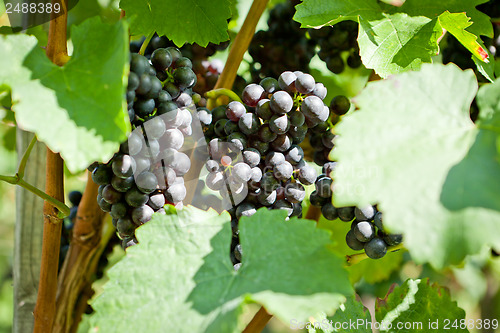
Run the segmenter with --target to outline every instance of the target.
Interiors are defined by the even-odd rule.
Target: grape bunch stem
[[[364,251],[363,253],[359,253],[350,255],[346,255],[346,266],[351,266],[356,264],[362,261],[363,260],[368,258],[368,257]],[[389,247],[388,247],[387,251],[390,252],[394,252],[396,251],[404,248],[403,244],[402,243],[395,246]]]

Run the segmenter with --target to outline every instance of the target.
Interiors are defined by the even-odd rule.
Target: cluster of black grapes
[[[260,64],[258,68],[256,64],[253,64],[252,74],[254,81],[261,79],[260,75],[272,77],[277,77],[283,72],[287,70],[292,71],[299,70],[308,71],[309,63],[315,52],[315,42],[306,37],[306,30],[301,28],[298,22],[293,21],[295,10],[294,6],[300,1],[286,1],[275,6],[270,12],[268,20],[268,30],[260,30],[254,36],[248,50],[254,61]]]
[[[186,44],[179,49],[185,57],[191,59],[193,69],[197,76],[197,81],[193,89],[193,91],[201,95],[213,88],[223,68],[222,62],[216,59],[209,61],[209,57],[213,56],[216,52],[225,50],[229,45],[229,41],[218,44],[209,43],[205,48],[197,44]],[[159,36],[155,34],[152,38],[145,50],[145,56],[149,59],[156,49],[171,47],[175,47],[175,44],[165,36]],[[139,51],[144,40],[144,38],[131,42],[130,47],[131,52],[139,52]]]
[[[326,219],[331,220],[339,219],[342,221],[351,223],[351,227],[346,236],[346,243],[354,251],[364,250],[368,258],[377,259],[384,257],[387,252],[388,247],[397,245],[402,242],[402,235],[398,234],[389,234],[384,230],[382,220],[382,212],[378,211],[376,206],[366,206],[361,208],[352,206],[344,207],[335,207],[332,203],[332,194],[333,196],[331,172],[335,169],[336,162],[329,162],[323,165],[323,173],[315,180],[315,191],[311,193],[310,200],[311,205],[321,207],[322,214]]]
[[[241,250],[238,239],[238,220],[243,216],[251,216],[261,207],[286,210],[288,217],[302,215],[302,203],[306,195],[304,186],[313,184],[317,176],[316,170],[305,162],[303,149],[299,146],[304,140],[309,130],[317,127],[329,121],[331,112],[322,100],[326,97],[327,90],[322,83],[316,83],[311,75],[300,72],[285,71],[277,79],[266,77],[258,84],[250,84],[243,89],[242,102],[234,101],[225,106],[219,106],[210,111],[199,107],[198,114],[207,140],[210,159],[205,163],[208,174],[206,178],[206,187],[219,192],[225,203],[223,209],[227,209],[232,216],[233,240],[231,256],[237,269],[241,258]]]
[[[328,69],[335,74],[343,73],[346,65],[352,68],[358,68],[362,65],[357,42],[357,36],[358,32],[357,23],[352,21],[343,21],[331,27],[324,27],[320,29],[309,29],[309,38],[305,29],[301,29],[299,23],[293,20],[295,7],[300,1],[292,0],[278,4],[271,10],[268,22],[268,30],[261,30],[256,33],[248,50],[254,61],[252,75],[254,80],[267,76],[275,77],[286,70],[303,70],[308,71],[310,61],[317,51],[318,55],[326,64]]]
[[[92,179],[99,187],[97,200],[102,210],[109,213],[125,248],[136,243],[134,236],[136,227],[150,220],[154,212],[164,213],[165,202],[180,206],[186,194],[183,176],[189,171],[191,163],[189,156],[182,151],[192,137],[192,114],[190,108],[194,109],[191,89],[196,81],[196,76],[192,69],[192,62],[174,47],[156,49],[151,55],[151,62],[144,56],[134,53],[131,56],[127,95],[129,117],[134,129],[126,142],[121,145],[120,150],[108,163],[97,165],[92,172]]]
[[[357,68],[361,66],[362,62],[359,53],[359,49],[357,41],[358,27],[357,22],[349,21],[343,21],[331,27],[324,27],[320,29],[313,29],[309,30],[311,38],[317,42],[319,46],[318,56],[325,62],[328,69],[335,74],[339,74],[343,72],[346,64],[351,68]],[[342,55],[346,52],[348,52],[347,60],[345,62]]]
[[[313,156],[313,160],[317,165],[321,166],[329,162],[330,162],[328,155],[334,146],[334,140],[336,136],[333,132],[333,125],[338,120],[339,116],[343,115],[349,111],[351,104],[348,98],[342,95],[338,95],[331,100],[330,107],[331,115],[329,120],[318,125],[311,129],[311,133],[308,136],[310,145],[314,151]]]

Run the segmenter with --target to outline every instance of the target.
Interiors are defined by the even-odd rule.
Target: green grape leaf
[[[369,325],[372,321],[371,315],[367,308],[362,304],[358,294],[355,298],[354,296],[347,297],[347,301],[338,308],[333,316],[327,316],[323,313],[312,318],[308,328],[308,333],[331,333],[335,332],[352,333],[372,333],[372,330]],[[294,326],[290,325],[290,329],[297,329],[304,325],[297,324]]]
[[[442,28],[446,30],[456,38],[463,45],[476,57],[484,62],[489,62],[488,57],[488,51],[479,44],[475,35],[465,30],[468,27],[473,24],[467,16],[463,13],[450,13],[448,10],[438,17],[438,21]]]
[[[161,36],[165,35],[179,47],[186,43],[196,43],[204,47],[210,42],[218,44],[229,39],[227,19],[231,18],[230,3],[228,0],[190,0],[186,1],[168,0],[120,0],[120,7],[125,11],[127,16],[130,20],[131,31],[133,35],[148,35],[153,32],[157,32]]]
[[[312,0],[304,0],[302,3],[296,6],[296,13],[294,16],[294,20],[301,23],[302,27],[313,28],[320,28],[324,26],[333,25],[344,20],[349,20],[358,21],[359,17],[367,21],[378,20],[383,18],[382,11],[376,0],[361,0],[357,1],[343,0],[334,1]]]
[[[373,284],[387,280],[393,272],[401,268],[404,251],[401,250],[393,252],[388,252],[383,258],[375,260],[369,258],[352,265],[345,267],[349,274],[349,278],[352,283],[359,282],[362,278],[368,283]],[[364,251],[354,251],[347,246],[345,239],[346,234],[350,229],[351,224],[340,221],[342,220],[328,221],[322,217],[318,223],[318,227],[324,229],[331,231],[334,244],[331,246],[332,250],[340,255],[351,255],[357,253],[361,253]]]
[[[472,4],[457,0],[447,0],[436,5],[435,0],[408,0],[400,7],[377,4],[376,0],[364,0],[355,2],[347,0],[331,1],[305,0],[298,6],[294,19],[301,23],[302,27],[319,28],[326,25],[333,25],[344,20],[352,20],[359,23],[358,42],[362,61],[366,68],[374,69],[377,74],[384,78],[389,75],[412,70],[418,70],[422,64],[432,62],[432,57],[439,52],[438,42],[443,33],[443,28],[449,29],[461,42],[478,56],[486,56],[477,47],[474,37],[481,35],[492,36],[493,32],[488,16],[477,10],[475,6],[486,0],[474,0]],[[468,21],[467,16],[472,17],[472,22]],[[469,32],[464,31],[465,27],[469,27]],[[454,12],[458,14],[449,14]]]
[[[168,331],[175,332],[215,332],[219,333],[240,331],[239,318],[245,303],[256,302],[264,306],[267,311],[287,323],[292,319],[303,320],[322,311],[331,314],[353,291],[343,266],[343,259],[337,256],[327,248],[330,243],[329,233],[316,227],[313,221],[294,219],[285,222],[286,212],[261,209],[251,217],[244,217],[239,221],[240,238],[243,254],[242,267],[236,272],[233,268],[229,255],[231,236],[230,216],[227,212],[219,216],[215,211],[205,212],[188,206],[176,215],[157,216],[135,231],[140,244],[128,249],[126,257],[109,271],[110,281],[104,286],[104,293],[92,303],[96,313],[91,320],[92,327],[104,331],[135,330],[150,332]]]
[[[335,184],[334,199],[335,204],[341,206],[372,204],[378,203],[384,214],[384,223],[390,232],[404,233],[404,244],[416,262],[428,262],[437,268],[461,261],[466,255],[477,253],[484,244],[500,246],[500,194],[497,185],[500,180],[500,166],[495,145],[499,128],[480,121],[475,125],[469,118],[469,108],[477,90],[477,83],[472,71],[462,71],[452,64],[446,66],[425,64],[419,72],[405,73],[372,83],[354,100],[359,110],[346,115],[336,127],[336,131],[339,136],[330,156],[340,163],[334,173]]]
[[[328,318],[331,322],[334,329],[342,328],[342,332],[347,333],[351,332],[354,333],[371,333],[372,331],[366,324],[372,322],[371,314],[365,306],[361,303],[361,299],[356,294],[356,297],[348,297],[346,302],[335,312],[334,316]],[[354,327],[353,322],[357,323]]]
[[[477,99],[477,103],[481,111],[479,117],[482,123],[482,128],[490,130],[496,133],[497,137],[496,141],[497,151],[497,160],[500,160],[500,79],[497,79],[493,84],[485,85],[481,87],[478,92]]]
[[[431,56],[438,52],[438,46],[437,41],[442,33],[441,28],[436,24],[436,20],[432,20],[426,17],[421,16],[411,17],[404,13],[392,14],[394,15],[383,14],[384,19],[368,21],[361,18],[359,24],[358,42],[360,49],[360,54],[364,65],[368,68],[373,68],[380,76],[385,78],[389,75],[410,70],[418,70],[421,66],[423,62],[432,62]]]
[[[479,117],[484,123],[493,122],[497,128],[500,127],[500,79],[498,79],[492,84],[484,85],[479,90],[477,96],[477,104],[481,111]]]
[[[493,28],[489,16],[475,8],[477,6],[488,1],[489,0],[444,0],[437,2],[434,0],[408,0],[400,7],[391,7],[393,13],[395,12],[406,13],[411,16],[423,16],[434,19],[447,11],[451,13],[464,13],[469,17],[473,23],[468,30],[473,34],[477,36],[483,35],[492,38],[493,36]]]
[[[389,333],[404,332],[406,333],[430,331],[440,332],[451,330],[454,332],[468,332],[467,328],[460,327],[460,320],[465,321],[465,311],[458,307],[457,303],[451,300],[448,290],[435,284],[429,285],[429,279],[419,280],[414,280],[408,279],[400,288],[393,285],[384,299],[377,299],[375,310],[376,321],[380,324],[380,331]],[[451,325],[456,321],[456,328]]]
[[[477,57],[473,56],[471,57],[474,62],[476,65],[478,70],[488,81],[493,82],[496,76],[495,73],[495,69],[497,61],[490,51],[485,47],[483,42],[479,41],[480,45],[485,49],[488,54],[488,58],[493,60],[488,62],[484,62],[478,59]]]
[[[9,151],[15,152],[16,150],[16,127],[10,127],[3,133],[2,142],[4,147]]]
[[[74,52],[68,63],[61,68],[51,63],[37,43],[36,38],[24,35],[13,35],[0,37],[0,53],[3,55],[0,60],[0,84],[10,88],[16,119],[20,128],[31,131],[53,151],[61,153],[69,170],[75,172],[85,168],[94,161],[106,161],[118,150],[119,144],[125,140],[130,127],[123,97],[128,69],[128,42],[126,26],[121,22],[112,25],[102,24],[99,18],[94,18],[72,29]]]

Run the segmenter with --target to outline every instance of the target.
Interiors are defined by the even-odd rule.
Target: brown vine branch
[[[237,74],[237,71],[245,53],[252,39],[255,32],[256,26],[260,18],[266,7],[269,0],[254,0],[242,26],[232,45],[225,65],[222,72],[217,81],[213,91],[224,88],[230,90],[232,87]],[[192,156],[197,152],[194,148],[190,157],[192,162],[197,160],[196,165],[192,164],[189,172],[185,175],[186,179],[197,179],[204,163],[200,163],[198,158]],[[186,184],[187,196],[184,201],[188,203],[191,202],[196,190],[197,182],[191,181]],[[214,99],[209,99],[207,106],[211,110],[214,106]]]
[[[272,317],[272,315],[267,312],[264,307],[261,307],[243,331],[243,333],[257,333],[262,331],[265,327]]]
[[[321,211],[319,207],[311,205],[309,205],[309,208],[306,214],[305,219],[313,220],[318,222],[321,216]]]
[[[87,184],[78,208],[76,220],[73,229],[73,233],[68,252],[61,270],[58,285],[57,306],[56,319],[54,325],[53,333],[60,332],[68,332],[73,324],[74,320],[74,310],[77,305],[79,299],[87,286],[90,282],[90,276],[95,270],[95,264],[105,247],[101,246],[103,222],[104,213],[99,208],[96,200],[98,187],[91,179],[90,173],[88,173]]]
[[[45,200],[43,209],[44,219],[43,237],[41,263],[40,277],[38,290],[37,301],[34,312],[35,319],[34,328],[34,333],[47,333],[52,331],[56,308],[57,279],[62,221],[58,216],[58,209]],[[64,201],[63,172],[63,161],[59,154],[54,153],[49,149],[47,149],[46,184],[46,193],[52,197],[62,202]]]
[[[62,221],[58,216],[58,209],[45,200],[43,209],[44,217],[44,222],[40,277],[38,289],[37,301],[34,312],[34,333],[48,333],[52,332],[56,309],[57,279]],[[52,62],[58,65],[62,65],[68,60],[67,49],[67,0],[61,1],[62,14],[56,17],[54,13],[50,22],[49,29],[48,42],[46,51],[47,55]],[[64,202],[63,161],[60,155],[53,152],[47,148],[46,183],[45,193],[57,200]],[[56,0],[51,1],[54,4]]]
[[[236,77],[238,69],[245,53],[249,46],[255,32],[256,27],[259,20],[267,5],[268,0],[254,0],[242,26],[235,39],[230,49],[229,55],[223,70],[217,81],[214,89],[224,88],[231,89]],[[208,107],[210,110],[213,103],[209,103]]]
[[[83,314],[87,308],[88,300],[93,296],[94,292],[92,288],[92,283],[95,281],[93,276],[97,270],[100,258],[108,245],[110,240],[116,231],[110,220],[110,216],[105,214],[101,239],[101,240],[99,245],[89,264],[89,268],[85,273],[84,282],[79,296],[76,302],[72,317],[72,325],[69,331],[71,333],[77,332],[80,321]]]

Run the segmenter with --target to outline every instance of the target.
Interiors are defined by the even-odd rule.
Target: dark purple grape
[[[133,207],[138,207],[143,205],[146,204],[149,199],[149,196],[141,191],[135,187],[133,187],[133,188],[126,192],[125,195],[125,200],[127,204]]]
[[[134,166],[135,161],[128,155],[122,154],[124,155],[119,155],[114,158],[112,164],[112,168],[114,175],[120,178],[127,178],[131,176],[132,176],[133,172]]]
[[[383,257],[384,257],[387,252],[387,246],[385,242],[381,239],[377,237],[375,238],[374,238],[364,245],[365,252],[368,257],[372,259],[379,259]]]
[[[170,53],[167,49],[163,48],[159,48],[161,49],[157,49],[152,53],[151,58],[151,62],[157,71],[165,71],[172,63],[172,57]]]
[[[277,138],[277,134],[270,129],[270,125],[267,123],[261,126],[257,134],[259,138],[260,141],[266,142],[268,143],[273,141]]]
[[[277,135],[279,136],[269,145],[275,150],[281,152],[286,152],[291,147],[292,143],[292,142],[289,136],[285,134],[281,135]]]
[[[295,203],[299,203],[303,201],[305,199],[306,193],[305,189],[301,184],[297,183],[290,183],[285,186],[285,197],[288,202]]]
[[[330,110],[334,113],[338,115],[343,115],[347,113],[349,111],[350,107],[350,102],[348,98],[342,95],[340,95],[333,98],[330,104]]]
[[[295,80],[297,79],[296,75],[292,72],[288,71],[285,71],[279,76],[278,83],[281,89],[282,89],[289,92],[294,92],[296,91],[295,86]]]
[[[353,250],[358,251],[363,249],[364,247],[364,243],[360,242],[355,236],[353,231],[351,230],[349,230],[346,236],[346,244]]]
[[[152,208],[147,205],[142,205],[144,206],[137,207],[132,210],[132,219],[135,224],[139,226],[140,225],[145,223],[151,220],[152,215],[154,212]]]
[[[375,235],[375,229],[372,223],[365,221],[359,221],[353,229],[354,234],[359,241],[362,242],[367,242],[371,240]]]
[[[118,219],[123,218],[126,216],[127,212],[127,208],[128,208],[126,204],[122,202],[118,202],[120,203],[113,204],[111,208],[110,214],[113,219]]]
[[[248,84],[244,89],[242,93],[242,99],[245,104],[251,107],[255,107],[264,94],[264,88],[261,86],[257,84]]]
[[[91,176],[93,181],[98,185],[107,185],[111,181],[112,173],[109,167],[103,164],[99,164],[93,171]]]
[[[236,122],[245,114],[246,114],[246,110],[245,106],[241,103],[237,101],[231,101],[227,106],[225,112],[225,114],[229,120]]]
[[[293,173],[293,167],[288,161],[284,161],[284,162],[277,165],[273,168],[274,174],[275,177],[279,180],[285,181],[291,178],[291,177]]]
[[[241,132],[247,135],[253,134],[257,132],[259,130],[260,124],[259,120],[255,114],[251,113],[246,113],[239,119],[238,124],[239,128]]]
[[[134,233],[136,227],[133,223],[131,219],[127,217],[123,217],[125,218],[118,219],[116,227],[120,237],[123,238],[128,237],[126,236],[132,237]]]
[[[286,153],[285,157],[287,161],[294,165],[298,164],[304,157],[304,152],[302,148],[300,146],[296,145],[292,145],[288,152]]]
[[[313,77],[309,74],[300,74],[302,75],[298,75],[295,81],[295,86],[298,92],[303,94],[307,94],[312,92],[314,90],[316,82],[315,81]]]
[[[161,193],[157,193],[150,195],[147,205],[156,211],[157,210],[161,208],[165,205],[165,198],[163,194]]]
[[[176,69],[175,70],[173,74],[174,80],[174,82],[182,89],[184,89],[192,87],[196,82],[196,75],[191,68],[187,67],[180,67]]]
[[[262,99],[257,104],[255,112],[257,116],[264,120],[268,120],[272,117],[273,113],[273,112],[270,107],[270,100],[268,99]]]
[[[242,152],[243,158],[246,164],[247,163],[251,168],[258,166],[261,160],[261,156],[259,152],[259,151],[253,148],[248,148]]]
[[[317,177],[317,173],[315,169],[312,167],[308,165],[304,165],[299,171],[299,177],[298,177],[300,182],[305,185],[310,185],[314,183]]]
[[[262,79],[259,84],[262,86],[265,92],[265,93],[270,94],[274,93],[276,91],[280,89],[279,84],[277,80],[273,78],[269,77],[265,77],[267,78]]]
[[[330,220],[334,220],[338,218],[338,215],[337,210],[330,202],[327,203],[321,207],[322,214],[326,219]]]
[[[134,182],[134,178],[135,177],[131,176],[127,178],[120,178],[115,175],[112,179],[111,184],[113,188],[120,192],[125,192],[127,191],[133,186]]]
[[[105,186],[102,192],[102,196],[105,201],[110,204],[114,204],[120,201],[121,197],[122,197],[122,193],[113,188],[114,187],[110,184]]]
[[[293,107],[293,100],[292,98],[287,92],[283,91],[279,91],[274,93],[271,97],[270,102],[270,107],[272,111],[276,114],[281,115],[287,113],[291,111]]]

